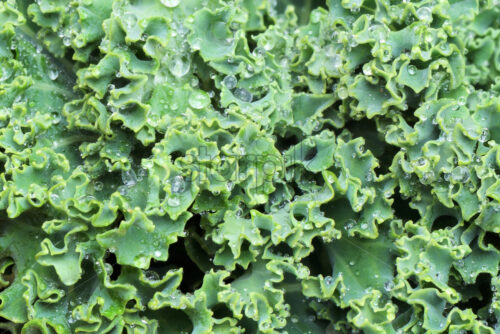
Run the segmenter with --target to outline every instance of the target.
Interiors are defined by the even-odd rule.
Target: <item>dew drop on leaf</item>
[[[209,95],[205,92],[200,90],[196,90],[191,93],[188,102],[191,107],[195,109],[202,109],[209,105],[210,103],[210,99]]]
[[[122,174],[121,172],[122,181],[125,186],[130,188],[136,185],[137,181],[137,177],[135,173],[132,169],[128,169],[130,170],[122,171]]]
[[[163,5],[169,8],[174,8],[178,6],[180,2],[180,0],[160,0]]]
[[[225,85],[227,89],[231,90],[235,88],[237,84],[237,80],[235,76],[233,75],[227,75],[223,80],[224,87]]]
[[[252,102],[253,97],[251,93],[247,90],[243,88],[236,88],[234,91],[234,96],[240,100],[247,103]]]
[[[407,68],[408,74],[412,76],[416,74],[417,70],[417,68],[413,65],[409,65]]]
[[[175,55],[169,59],[168,67],[171,74],[178,78],[184,77],[189,71],[191,66],[191,62],[190,58],[184,55]]]

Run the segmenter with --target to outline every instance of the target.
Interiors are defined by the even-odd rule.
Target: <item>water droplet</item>
[[[417,165],[420,166],[424,166],[426,163],[426,159],[424,157],[420,157],[417,161]]]
[[[372,71],[371,66],[369,63],[365,63],[367,64],[364,64],[362,70],[363,70],[363,74],[368,75],[366,76],[370,76],[372,75]]]
[[[193,88],[198,86],[199,82],[199,81],[198,77],[195,76],[194,75],[192,79],[191,77],[190,84],[192,88],[193,86]]]
[[[64,45],[68,47],[69,45],[70,47],[71,41],[72,40],[68,37],[63,37],[63,41],[62,39]]]
[[[152,281],[158,281],[160,279],[159,275],[156,271],[150,270],[148,270],[144,272],[144,276],[147,280]]]
[[[99,181],[95,181],[94,184],[94,190],[98,192],[103,190],[104,185],[103,184],[103,183]]]
[[[247,90],[243,88],[236,88],[234,91],[234,96],[240,100],[248,103],[252,102],[253,97],[251,93]]]
[[[53,193],[52,192],[49,196],[49,197],[52,202],[52,203],[56,204],[59,203],[60,198],[59,197],[57,194]]]
[[[160,0],[163,5],[169,8],[174,8],[178,6],[180,2],[180,0]]]
[[[420,180],[422,184],[430,184],[434,179],[434,172],[432,171],[428,171],[423,174],[421,180]]]
[[[177,55],[172,57],[169,61],[168,66],[169,70],[175,77],[180,78],[184,76],[189,72],[191,65],[191,61],[189,57],[185,55]]]
[[[329,285],[333,284],[333,278],[331,276],[327,276],[324,279],[325,286],[326,285],[330,286]]]
[[[168,206],[173,207],[178,207],[180,205],[180,201],[179,198],[175,197],[172,197],[168,198],[167,202]]]
[[[157,258],[162,256],[162,252],[158,250],[157,249],[154,253],[154,256],[157,257]]]
[[[178,175],[173,178],[171,182],[171,192],[175,194],[183,192],[185,189],[185,184],[184,180],[182,176]]]
[[[128,12],[122,16],[122,21],[126,28],[129,29],[133,27],[137,24],[137,18],[135,14]]]
[[[417,70],[416,66],[412,65],[409,65],[407,68],[408,74],[412,76],[416,74]]]
[[[231,90],[235,88],[237,84],[237,80],[235,76],[233,75],[228,75],[223,79],[223,83],[226,87],[227,89]]]
[[[234,31],[239,30],[240,28],[240,24],[241,23],[237,22],[234,21],[230,23],[230,29]]]
[[[256,47],[253,51],[252,53],[254,57],[259,58],[263,58],[265,56],[266,52],[264,48],[260,47]]]
[[[53,81],[57,79],[59,75],[59,73],[57,69],[49,69],[48,74],[49,79]]]
[[[128,192],[128,188],[126,186],[122,185],[121,187],[120,185],[117,189],[119,193],[123,196],[126,196]]]
[[[367,182],[371,182],[373,180],[373,176],[371,172],[368,172],[365,179],[366,179]]]
[[[61,120],[61,115],[58,113],[55,112],[51,113],[52,120],[52,124],[58,124]]]
[[[468,168],[463,166],[459,166],[459,167],[454,168],[451,174],[451,178],[454,182],[459,183],[464,183],[468,181],[470,177],[470,172]]]
[[[209,105],[210,103],[210,99],[209,95],[205,92],[203,91],[197,90],[192,92],[189,98],[188,102],[191,107],[195,109],[202,109]]]
[[[432,9],[428,7],[424,6],[425,7],[420,7],[416,12],[418,18],[423,21],[431,21],[432,19]]]
[[[127,187],[130,187],[128,188],[135,186],[137,182],[137,177],[135,173],[132,169],[128,169],[130,170],[122,171],[121,175],[123,184]]]
[[[478,140],[482,143],[486,142],[488,140],[489,136],[489,130],[487,128],[483,128],[479,138]]]
[[[202,40],[200,38],[196,38],[192,41],[191,46],[193,50],[200,50],[201,48],[201,44]]]
[[[344,87],[339,87],[337,90],[337,94],[339,98],[343,100],[347,98],[348,96],[348,92],[346,88]]]

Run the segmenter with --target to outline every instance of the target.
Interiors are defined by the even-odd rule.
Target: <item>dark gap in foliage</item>
[[[317,185],[321,187],[323,187],[325,183],[325,180],[322,174],[323,173],[317,173],[313,174],[313,182]]]
[[[113,270],[111,275],[110,276],[110,281],[114,281],[118,278],[121,273],[121,267],[122,266],[117,263],[116,255],[113,253],[109,251],[107,251],[104,258],[104,263],[106,263],[112,266]]]
[[[302,81],[301,77],[292,73],[292,85],[293,93],[297,94],[301,93],[310,94],[310,88],[308,85],[306,81]]]
[[[307,148],[306,154],[304,158],[305,161],[309,161],[311,160],[317,155],[318,151],[316,146],[313,147],[308,149]]]
[[[288,257],[292,257],[293,255],[293,250],[288,244],[284,242],[280,242],[280,243],[276,245],[272,245],[269,249],[270,252],[276,255],[281,256]]]
[[[142,160],[143,159],[147,159],[151,157],[152,155],[152,150],[154,147],[155,143],[150,144],[147,146],[143,146],[141,143],[137,142],[133,147],[131,151],[130,155],[133,159],[136,165],[140,165]]]
[[[390,172],[389,167],[391,166],[394,159],[394,156],[398,153],[400,149],[397,147],[389,144],[385,144],[382,148],[383,149],[383,153],[378,157],[379,166],[375,168],[375,171],[377,175],[386,174]]]
[[[479,212],[475,214],[466,221],[470,222],[473,222],[479,217],[480,213]]]
[[[488,246],[489,245],[493,246],[494,247],[498,250],[500,251],[500,238],[499,234],[491,232],[485,232],[485,234],[483,240],[484,245]]]
[[[365,141],[365,148],[371,151],[375,157],[379,157],[383,155],[385,147],[390,145],[386,144],[384,140],[383,134],[379,133],[376,124],[374,120],[364,119],[359,120],[350,120],[346,123],[345,128],[349,130],[352,134],[352,138],[362,137]]]
[[[249,241],[245,239],[244,239],[240,248],[241,252],[241,254],[250,253],[250,247],[251,245]]]
[[[339,123],[344,123],[344,127],[345,126],[345,122],[341,122],[342,118],[340,110],[340,106],[342,106],[342,100],[337,100],[333,105],[326,109],[323,113],[323,117],[326,119],[337,119],[338,124]],[[322,125],[324,129],[328,129],[335,133],[337,137],[339,133],[339,130],[343,129],[343,126],[341,124],[340,128],[336,127],[328,122],[326,122]],[[334,93],[336,92],[332,90],[333,94]],[[338,116],[335,114],[339,114]]]
[[[175,151],[174,151],[169,154],[171,158],[172,162],[175,162],[176,159],[180,157],[183,157],[184,156],[183,152],[177,150]]]
[[[136,43],[129,45],[129,48],[131,52],[138,60],[145,61],[151,61],[152,59],[145,53],[143,48],[141,44],[134,44]]]
[[[163,307],[158,310],[154,310],[146,309],[146,311],[136,313],[140,317],[144,317],[150,319],[154,319],[158,320],[158,328],[157,333],[192,333],[193,329],[193,324],[191,320],[185,311],[168,307]]]
[[[472,285],[479,291],[481,297],[473,297],[464,302],[465,301],[460,301],[456,306],[463,310],[470,308],[476,315],[479,310],[489,305],[491,301],[493,294],[491,287],[491,275],[487,273],[481,273],[477,276],[475,284]],[[467,291],[471,285],[464,286],[464,291]]]
[[[263,14],[263,22],[265,27],[268,27],[275,25],[274,19],[269,16],[269,12],[266,10]],[[262,32],[263,30],[263,29],[259,29],[259,32]],[[267,28],[263,28],[265,29]],[[252,50],[251,48],[250,50]]]
[[[390,302],[396,306],[397,310],[396,316],[392,323],[393,327],[397,329],[402,327],[406,325],[411,319],[413,311],[413,307],[407,303],[398,299],[394,297],[390,298]],[[379,305],[382,304],[379,300]]]
[[[265,204],[259,204],[254,206],[251,208],[260,212],[265,212]]]
[[[245,316],[244,316],[238,321],[237,326],[243,328],[245,334],[246,333],[259,333],[258,329],[257,324],[254,320],[249,318]]]
[[[324,329],[324,332],[327,333],[326,329],[328,326],[330,322],[327,320],[319,318],[316,318],[314,322],[316,323],[314,324]],[[310,315],[313,317],[317,316],[316,315],[316,313],[314,312]]]
[[[457,223],[457,219],[455,217],[448,215],[442,215],[444,216],[440,216],[435,219],[432,225],[431,231],[432,231],[454,227]]]
[[[257,43],[253,36],[254,36],[254,32],[252,31],[246,31],[245,36],[247,40],[247,44],[250,51],[254,50],[257,46]]]
[[[414,127],[415,125],[419,120],[420,119],[415,116],[415,108],[410,107],[406,110],[401,112],[405,121],[410,127]],[[413,103],[417,103],[419,102],[408,102],[409,107],[414,105]],[[410,90],[406,90],[407,95],[408,93],[408,91]]]
[[[8,258],[4,258],[2,262],[12,261],[12,264],[11,264],[6,267],[2,276],[3,279],[11,283],[15,280],[16,268],[15,262],[14,261],[12,257],[6,257]]]
[[[299,138],[297,133],[286,132],[283,136],[276,136],[276,141],[274,144],[277,149],[282,152],[283,152],[289,149],[293,146],[296,145],[300,142],[300,138]]]
[[[277,139],[275,143],[275,147],[280,151],[282,152],[287,150],[291,147],[298,144],[300,140],[297,134],[288,132],[283,136],[277,136]]]
[[[148,269],[149,270],[157,273],[158,275],[158,277],[162,278],[168,271],[169,268],[168,267],[166,264],[166,262],[160,261],[153,259],[151,259],[150,265]]]
[[[294,6],[296,14],[297,14],[298,20],[299,25],[305,25],[309,23],[309,18],[311,11],[319,7],[327,8],[325,0],[311,0],[307,1],[301,0],[277,0],[275,9],[279,15],[283,15],[287,7],[290,5]]]
[[[365,13],[369,14],[374,13],[378,6],[375,0],[365,0],[362,4],[363,9]]]
[[[401,197],[399,185],[395,190],[394,197],[394,201],[392,205],[395,211],[395,216],[404,220],[404,221],[411,220],[415,222],[420,219],[420,215],[417,210],[413,209],[409,206],[410,202],[410,199],[404,199]]]
[[[135,307],[136,303],[137,303],[135,299],[130,299],[132,300],[128,300],[125,307],[127,309],[133,309]]]
[[[325,217],[330,218],[335,220],[337,229],[343,228],[346,222],[350,219],[358,220],[359,214],[353,211],[350,203],[348,199],[344,197],[339,197],[334,200],[321,205],[320,210],[324,213]]]
[[[293,191],[293,195],[296,196],[302,196],[304,193],[301,187],[297,184],[297,180],[294,180],[289,183],[292,185]],[[296,173],[297,169],[293,169],[295,170],[292,172]]]
[[[297,212],[296,209],[293,213],[293,216],[296,221],[301,222],[299,221],[304,221],[306,220],[306,216],[301,212]]]
[[[117,210],[117,215],[115,219],[109,227],[108,225],[108,229],[117,229],[119,228],[122,221],[125,220],[124,216],[121,210]]]
[[[193,79],[198,77],[198,87],[206,92],[213,92],[213,96],[210,97],[212,106],[216,107],[220,105],[220,89],[215,85],[218,72],[213,69],[210,65],[204,62],[200,55],[197,53],[193,55],[192,61],[192,65],[194,70],[192,75]],[[222,76],[219,80],[223,80]]]
[[[331,276],[333,270],[327,251],[327,246],[321,241],[319,237],[317,237],[312,240],[312,245],[314,249],[309,255],[302,260],[302,264],[306,265],[309,269],[312,276],[317,276],[321,274],[325,277],[327,276]]]
[[[403,313],[410,309],[412,309],[412,306],[405,302],[394,297],[392,297],[390,301],[395,305],[397,306],[398,310],[398,314],[399,314]]]
[[[114,77],[116,78],[112,80],[111,84],[114,85],[115,89],[119,89],[124,87],[128,85],[131,81],[129,79],[122,77]]]
[[[433,19],[430,25],[431,28],[438,29],[443,27],[444,22],[448,19],[440,15],[434,16],[433,14]]]
[[[185,238],[179,238],[174,244],[169,245],[168,254],[168,259],[166,263],[167,267],[172,268],[183,268],[183,276],[182,281],[179,287],[182,293],[191,293],[201,285],[204,275],[204,274],[192,260],[187,252],[185,242]]]
[[[414,65],[418,69],[422,70],[428,68],[430,64],[430,62],[428,61],[424,61],[420,59],[416,58],[411,60],[411,65]]]
[[[416,276],[415,275],[411,275],[413,276],[410,276],[407,280],[410,286],[414,289],[416,289],[418,286],[418,280]]]
[[[67,48],[66,48],[64,56],[65,61],[69,64],[73,64],[74,62],[73,58],[74,54],[75,53],[73,48],[69,47]],[[76,80],[76,76],[73,72],[69,73],[65,72],[65,74],[70,74],[74,77],[71,79]],[[68,71],[70,69],[66,67],[65,67]]]
[[[213,317],[215,318],[220,319],[227,317],[232,317],[233,314],[226,304],[222,303],[218,303],[211,307],[213,313]]]
[[[235,280],[242,276],[247,272],[251,272],[252,268],[252,264],[249,265],[247,269],[244,269],[241,265],[237,264],[235,265],[235,269],[231,272],[229,276],[224,279],[224,283],[229,284],[233,282]]]
[[[195,235],[198,237],[204,238],[205,236],[205,230],[202,229],[201,224],[201,215],[199,214],[195,214],[190,218],[188,219],[185,225],[185,231],[191,236]]]
[[[102,56],[98,46],[96,46],[89,55],[88,62],[87,66],[91,64],[96,64],[101,60]]]

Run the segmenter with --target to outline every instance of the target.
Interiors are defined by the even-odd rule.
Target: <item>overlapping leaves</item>
[[[1,216],[0,263],[0,326],[14,333],[124,332],[131,333],[322,333],[326,332],[407,333],[495,333],[499,327],[500,195],[499,106],[499,7],[496,1],[304,1],[130,0],[8,1],[0,3],[0,212]]]

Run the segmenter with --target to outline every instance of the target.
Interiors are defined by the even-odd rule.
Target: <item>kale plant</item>
[[[10,333],[194,333],[286,333],[290,334],[343,333],[500,333],[500,2],[496,0],[3,0],[0,9],[0,328]]]

